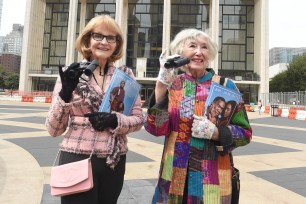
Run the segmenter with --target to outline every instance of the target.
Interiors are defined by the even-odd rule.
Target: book
[[[99,112],[109,112],[114,111],[122,113],[126,115],[130,115],[132,109],[139,94],[141,86],[138,82],[131,77],[129,75],[117,68],[116,68],[113,75],[108,89],[106,92],[99,109]]]
[[[217,127],[221,126],[228,125],[235,110],[237,106],[242,98],[242,94],[232,89],[226,87],[214,82],[212,82],[212,83],[205,106],[205,114],[210,121],[214,123]]]

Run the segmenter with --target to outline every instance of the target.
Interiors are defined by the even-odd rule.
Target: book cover
[[[212,82],[212,83],[208,97],[205,106],[205,114],[210,121],[214,123],[217,127],[226,125],[229,123],[237,105],[240,101],[242,97],[242,94],[236,91],[226,87],[214,82]]]
[[[110,86],[106,92],[99,109],[99,112],[109,112],[114,111],[122,113],[126,115],[130,115],[131,110],[139,94],[139,93],[141,86],[137,81],[130,77],[130,76],[119,69],[115,69],[115,71],[110,82]]]

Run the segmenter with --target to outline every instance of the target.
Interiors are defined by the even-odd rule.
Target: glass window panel
[[[223,6],[223,14],[234,14],[235,13],[235,9],[234,6]]]
[[[254,22],[254,7],[252,6],[248,6],[247,9],[247,22]]]
[[[246,32],[243,30],[235,30],[235,44],[245,44],[246,40],[246,34],[245,36]]]
[[[246,14],[246,7],[244,6],[235,6],[235,14],[239,14],[242,15]]]
[[[222,62],[222,70],[233,70],[234,69],[233,62]]]
[[[136,13],[146,13],[146,5],[142,4],[136,4]]]
[[[245,62],[234,62],[234,69],[237,70],[245,70]]]
[[[223,24],[222,22],[223,29],[228,29],[229,27],[229,20],[227,15],[224,15],[223,18]]]
[[[57,41],[56,44],[55,53],[56,51],[56,56],[65,56],[66,48],[66,41]]]
[[[254,50],[254,38],[247,38],[247,51],[248,53],[252,52],[253,54]]]
[[[106,4],[105,7],[105,11],[109,11],[110,13],[114,13],[116,9],[115,6],[115,4]]]
[[[59,27],[53,27],[51,37],[52,40],[61,40],[61,28]]]
[[[46,33],[50,33],[51,23],[51,21],[49,20],[45,20],[44,31]]]
[[[247,26],[247,36],[250,37],[254,37],[254,23],[248,23]]]
[[[57,26],[68,26],[68,16],[69,18],[68,13],[58,13],[58,19]]]
[[[242,0],[225,0],[225,4],[238,4],[236,5],[240,4],[240,1]]]
[[[223,43],[232,43],[234,42],[235,34],[233,30],[223,30]]]
[[[247,54],[247,64],[246,68],[247,70],[251,70],[254,71],[254,54]]]
[[[229,29],[239,29],[240,27],[240,18],[239,16],[235,16],[231,15],[230,17],[229,15]]]
[[[49,49],[43,49],[42,54],[42,64],[48,64],[48,55]]]
[[[49,47],[50,38],[50,34],[44,34],[43,43],[43,47]]]

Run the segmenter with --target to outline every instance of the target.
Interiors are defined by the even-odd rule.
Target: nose
[[[101,43],[108,43],[106,38],[105,35],[101,41]]]

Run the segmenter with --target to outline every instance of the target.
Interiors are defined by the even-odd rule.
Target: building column
[[[79,32],[80,34],[86,25],[85,23],[86,13],[86,8],[87,4],[86,0],[81,0],[80,18]],[[78,60],[76,61],[82,61],[83,59],[83,55],[80,53],[78,53]],[[74,44],[75,46],[75,41]]]
[[[116,10],[115,19],[121,30],[123,34],[125,40],[127,35],[127,30],[128,12],[128,0],[117,0],[116,3]],[[116,66],[118,66],[126,64],[126,52],[124,52],[122,58],[120,59],[116,62]],[[125,41],[123,46],[123,50],[126,50],[127,46],[127,44],[126,40]]]
[[[67,39],[66,58],[66,65],[69,65],[75,61],[74,57],[75,51],[75,50],[76,30],[78,5],[78,0],[70,0],[69,9],[68,29],[67,34]]]
[[[215,42],[217,45],[219,41],[219,0],[210,0],[210,8],[209,27],[209,34],[213,42]],[[217,51],[216,56],[214,60],[212,61],[211,61],[210,65],[214,70],[217,75],[218,71],[218,67],[219,69],[218,60],[218,50]],[[222,46],[218,44],[218,48],[219,50],[219,46]]]
[[[260,96],[262,92],[263,93],[268,93],[269,91],[269,70],[268,66],[269,64],[268,59],[269,54],[268,43],[268,4],[269,3],[264,0],[255,0],[255,9],[254,18],[255,16],[254,25],[254,63],[255,69],[254,71],[260,75],[260,84],[258,92],[258,96]],[[268,101],[262,101],[265,105]]]
[[[171,22],[171,0],[167,1],[166,0],[164,1],[163,22],[163,34],[162,51],[166,50],[164,49],[169,49],[170,41]],[[169,55],[169,50],[167,50],[167,51]]]

